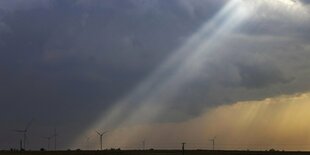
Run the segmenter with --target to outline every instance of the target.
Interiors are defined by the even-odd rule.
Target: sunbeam
[[[186,149],[264,149],[309,150],[310,140],[308,115],[310,96],[309,70],[310,66],[310,0],[304,0],[90,0],[0,0],[0,154],[10,150],[14,154],[19,154],[19,150],[25,152],[44,150],[49,151],[73,150],[91,155],[97,148],[99,152],[128,153],[133,151],[124,149],[143,149],[132,152],[154,154],[146,149],[182,149],[184,154]],[[27,123],[31,119],[35,120],[29,129],[24,130]],[[193,151],[200,153],[217,152],[210,150]]]
[[[154,120],[164,111],[166,106],[170,106],[172,105],[167,105],[170,98],[174,96],[174,92],[179,89],[189,80],[195,75],[195,67],[200,67],[205,59],[206,55],[211,52],[214,52],[215,48],[213,44],[217,43],[218,44],[224,40],[224,36],[229,34],[251,14],[253,10],[249,4],[241,0],[232,0],[227,3],[225,7],[212,19],[204,24],[200,29],[187,40],[185,44],[181,47],[163,64],[152,74],[127,96],[116,104],[113,108],[108,110],[109,112],[96,122],[94,126],[89,129],[84,135],[93,135],[93,129],[100,128],[112,128],[119,127],[125,124],[148,122]],[[173,94],[164,94],[168,91],[167,90]]]
[[[125,97],[115,104],[115,106],[107,110],[107,114],[104,115],[95,122],[93,126],[82,135],[82,137],[94,135],[93,134],[94,129],[115,129],[121,127],[140,124],[146,124],[157,120],[172,107],[179,105],[171,101],[178,96],[178,91],[185,88],[187,83],[193,81],[201,72],[205,68],[206,62],[211,61],[213,53],[217,53],[221,46],[229,42],[231,38],[230,35],[233,35],[236,29],[249,19],[263,7],[269,7],[279,9],[286,7],[295,13],[297,10],[301,12],[305,11],[299,5],[287,0],[279,1],[256,1],[230,0],[218,13],[218,14],[201,26],[201,28],[195,33],[162,64],[130,93]],[[84,138],[78,137],[73,146],[78,146],[80,142]],[[250,115],[247,119],[251,119]]]

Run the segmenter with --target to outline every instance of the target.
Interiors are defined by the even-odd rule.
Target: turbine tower
[[[212,142],[212,147],[214,151],[215,149],[215,144],[216,136],[213,138],[209,140]]]
[[[44,137],[42,138],[47,139],[47,143],[48,141],[47,146],[47,150],[50,150],[50,141],[52,137],[53,136],[47,136],[49,137]]]
[[[58,136],[56,128],[54,130],[54,136],[53,134],[54,142],[54,149],[56,152],[57,146],[57,136]]]
[[[86,150],[89,150],[89,145],[90,147],[89,143],[89,139],[91,138],[87,137],[86,140]]]
[[[13,130],[16,132],[24,134],[23,135],[23,142],[20,143],[23,144],[23,149],[26,150],[26,148],[27,134],[28,130],[31,125],[33,121],[33,118],[25,127],[24,129],[20,130]]]
[[[146,144],[144,139],[142,142],[142,149],[145,150],[145,144]]]
[[[100,141],[100,150],[102,150],[102,138],[105,133],[106,133],[108,132],[103,132],[101,133],[97,131],[95,132],[99,135]]]
[[[185,144],[187,143],[184,142],[180,144],[182,144],[182,155],[186,154],[185,153]]]

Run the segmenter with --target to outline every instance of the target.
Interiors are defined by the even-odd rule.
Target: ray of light
[[[226,4],[218,14],[208,21],[195,33],[186,41],[184,45],[177,50],[168,58],[166,62],[159,66],[159,68],[136,87],[132,92],[115,104],[115,106],[107,110],[107,113],[97,120],[94,125],[87,130],[81,137],[78,137],[76,143],[72,145],[76,147],[81,140],[82,142],[85,135],[93,135],[94,129],[107,128],[115,128],[125,125],[151,121],[161,114],[165,107],[170,106],[169,99],[174,96],[178,89],[182,88],[186,82],[191,80],[196,74],[196,70],[203,66],[208,54],[216,51],[216,45],[225,42],[225,37],[234,31],[235,28],[253,14],[254,8],[251,1],[237,0],[231,0]],[[249,116],[247,119],[253,118],[255,116]]]
[[[110,126],[114,126],[117,122],[119,127],[124,122],[133,121],[141,118],[151,120],[159,114],[163,107],[158,103],[154,103],[154,100],[159,103],[159,100],[154,98],[158,97],[163,89],[167,89],[172,85],[177,86],[182,82],[180,81],[176,82],[175,80],[183,70],[186,70],[193,65],[192,62],[200,63],[197,60],[203,52],[207,52],[206,49],[211,47],[212,43],[220,38],[220,35],[228,32],[238,25],[249,13],[241,0],[232,0],[226,4],[226,6],[211,20],[207,22],[194,34],[188,39],[184,45],[180,48],[163,64],[152,74],[136,88],[126,97],[118,102],[113,108],[108,110],[108,114],[105,115],[96,122],[94,126],[89,129],[86,133],[86,135],[93,134],[93,129],[100,128],[106,128]],[[133,110],[131,107],[133,106],[139,109]]]

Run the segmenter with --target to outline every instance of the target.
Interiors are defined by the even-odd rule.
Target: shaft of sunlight
[[[202,67],[207,58],[210,53],[216,52],[217,48],[220,44],[224,44],[227,37],[247,19],[252,16],[258,6],[264,4],[269,5],[276,5],[275,2],[271,2],[263,0],[265,2],[256,1],[232,0],[227,2],[225,6],[210,20],[203,24],[201,28],[188,38],[184,45],[179,48],[162,64],[151,74],[126,96],[115,104],[111,109],[107,109],[105,114],[96,121],[85,133],[78,137],[73,146],[79,146],[80,142],[83,141],[83,137],[89,137],[94,136],[94,129],[111,129],[127,125],[141,123],[146,123],[154,120],[169,106],[174,105],[168,101],[180,89],[197,74],[197,70]],[[287,0],[277,0],[278,3],[287,2],[282,4],[291,5]]]

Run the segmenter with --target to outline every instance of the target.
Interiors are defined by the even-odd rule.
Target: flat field
[[[115,150],[113,151],[109,150],[105,150],[103,151],[26,151],[22,152],[16,151],[2,151],[1,150],[0,155],[183,155],[183,153],[181,150],[144,150],[146,151],[138,150]],[[220,151],[200,150],[185,150],[184,155],[310,155],[310,152],[300,152],[278,151]]]

